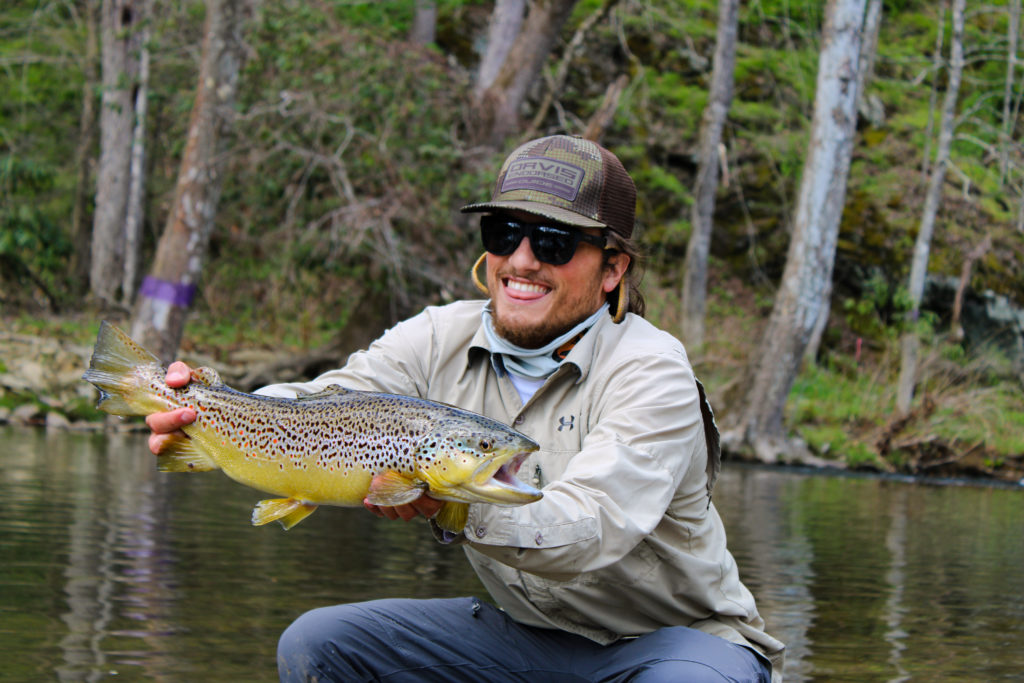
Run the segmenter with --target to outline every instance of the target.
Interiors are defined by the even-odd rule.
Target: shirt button
[[[482,525],[475,529],[475,533],[478,538],[482,538],[485,536],[486,532],[486,527]]]
[[[520,415],[515,418],[513,423],[514,425],[518,425],[522,424],[525,420],[525,418],[521,415]]]
[[[537,546],[541,545],[543,541],[543,537],[541,533],[537,532],[535,536],[535,542]]]

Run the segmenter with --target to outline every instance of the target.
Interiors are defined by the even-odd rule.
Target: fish
[[[357,507],[365,501],[382,507],[410,503],[424,493],[445,502],[433,519],[442,530],[456,534],[464,530],[471,502],[515,507],[541,500],[542,492],[514,476],[525,459],[540,447],[535,440],[491,418],[440,402],[395,394],[361,391],[332,384],[319,393],[290,398],[269,397],[237,391],[224,384],[216,370],[208,367],[193,369],[191,382],[183,388],[171,388],[165,383],[166,366],[117,326],[102,320],[85,379],[100,391],[97,408],[112,415],[137,417],[188,406],[195,412],[196,420],[182,429],[189,438],[176,440],[157,457],[157,469],[163,472],[200,472],[220,469],[233,480],[277,497],[258,501],[251,516],[254,526],[276,521],[289,530],[322,505]]]

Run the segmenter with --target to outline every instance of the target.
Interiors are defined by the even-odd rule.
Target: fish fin
[[[434,520],[441,529],[455,533],[460,533],[464,530],[468,518],[469,504],[461,502],[446,501],[434,518]]]
[[[296,397],[296,401],[304,401],[315,400],[343,394],[354,393],[355,391],[336,384],[332,384],[325,387],[320,391],[315,393],[300,395]]]
[[[138,406],[133,405],[132,396],[139,388],[133,376],[136,366],[153,364],[160,367],[160,360],[132,340],[124,331],[105,321],[101,321],[100,327],[88,370],[83,374],[83,379],[93,384],[100,392],[100,398],[96,406],[107,413],[124,416],[141,415],[149,414]]]
[[[194,440],[187,438],[181,438],[172,442],[162,453],[157,456],[157,470],[163,472],[200,472],[220,469],[219,465],[208,454],[202,450]]]
[[[252,514],[252,524],[259,526],[277,520],[287,530],[296,525],[317,509],[317,505],[292,498],[281,498],[279,499],[266,499],[259,502],[254,508]]]
[[[417,499],[424,493],[426,485],[396,471],[389,470],[376,475],[373,479],[366,498],[369,503],[380,506],[395,506],[409,503]]]
[[[191,375],[193,381],[197,381],[207,386],[213,386],[223,384],[223,382],[218,372],[214,368],[204,367],[193,369]]]

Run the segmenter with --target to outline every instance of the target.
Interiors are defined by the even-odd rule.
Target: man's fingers
[[[172,388],[180,388],[186,386],[191,380],[191,368],[185,363],[181,361],[175,361],[168,367],[165,378],[167,385]]]
[[[442,506],[444,502],[431,498],[427,495],[423,495],[412,503],[395,506],[380,506],[370,503],[364,499],[363,504],[367,510],[380,517],[384,517],[391,520],[399,519],[409,521],[419,516],[429,518],[434,516]]]
[[[167,434],[181,430],[181,428],[195,421],[196,417],[195,411],[191,408],[183,407],[171,411],[154,413],[146,417],[145,422],[155,434]]]
[[[433,498],[425,494],[410,504],[422,517],[431,518],[443,507],[444,502]]]
[[[154,455],[159,455],[166,451],[171,444],[181,439],[190,438],[181,431],[169,433],[155,433],[150,436],[148,440],[148,444],[149,448]]]

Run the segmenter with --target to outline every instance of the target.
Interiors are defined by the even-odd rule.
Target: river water
[[[293,530],[249,526],[250,508],[262,495],[217,474],[158,474],[141,434],[80,434],[0,427],[0,681],[274,681],[276,637],[296,615],[314,606],[389,596],[434,597],[486,594],[459,550],[436,545],[421,520],[407,524],[380,520],[359,509],[322,508]],[[788,644],[786,681],[973,681],[1024,680],[1024,490],[964,484],[939,485],[870,477],[836,476],[726,464],[714,497],[729,530],[731,549],[772,633]]]

